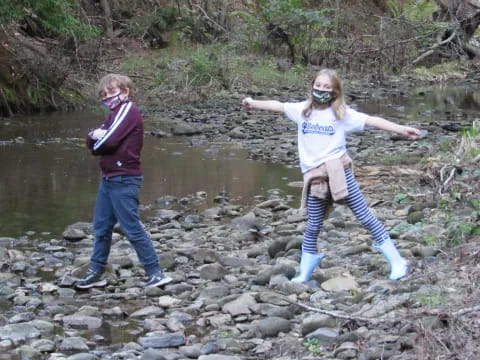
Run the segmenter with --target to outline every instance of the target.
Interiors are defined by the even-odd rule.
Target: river
[[[92,156],[84,145],[84,134],[103,121],[104,115],[101,111],[86,112],[56,113],[0,119],[0,160],[3,168],[0,180],[0,236],[20,237],[25,236],[37,236],[56,237],[70,224],[80,221],[90,222],[99,179],[98,159]],[[299,168],[248,160],[246,150],[233,143],[211,143],[206,146],[194,146],[188,137],[157,138],[146,134],[143,155],[144,184],[140,200],[143,207],[148,209],[160,196],[169,195],[181,198],[203,190],[208,195],[206,201],[199,205],[200,209],[215,206],[214,199],[219,192],[226,192],[233,203],[243,205],[252,205],[256,195],[265,196],[274,189],[279,192],[292,194],[293,204],[297,204],[300,190],[287,186],[290,182],[300,180]],[[394,90],[387,98],[376,98],[374,90],[367,96],[355,100],[359,110],[405,123],[411,123],[417,126],[423,122],[443,124],[452,122],[471,123],[476,119],[479,95],[466,86],[429,89],[416,89],[410,94],[400,94]],[[143,211],[141,216],[146,216],[149,211]]]

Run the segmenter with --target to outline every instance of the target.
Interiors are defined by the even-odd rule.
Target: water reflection
[[[4,170],[0,183],[0,213],[1,219],[0,236],[20,236],[27,231],[48,232],[50,237],[60,235],[66,225],[79,221],[91,221],[94,202],[99,179],[98,158],[91,156],[83,144],[83,134],[103,120],[103,115],[95,113],[57,113],[51,115],[21,118],[0,123],[0,141],[10,141],[16,139],[22,143],[0,146],[0,159]],[[246,160],[247,152],[230,144],[211,144],[207,147],[191,147],[188,138],[174,138],[162,139],[146,136],[143,157],[145,179],[140,199],[142,204],[150,204],[161,195],[170,195],[181,197],[201,191],[207,192],[208,197],[204,207],[213,206],[213,197],[225,190],[236,204],[251,204],[253,196],[266,193],[267,189],[276,188],[291,193],[292,189],[287,189],[288,182],[298,180],[300,175],[298,169],[287,168],[277,164],[267,164]]]
[[[444,87],[424,88],[417,88],[408,94],[393,90],[387,99],[383,98],[370,98],[358,103],[358,108],[363,111],[372,114],[379,115],[400,123],[406,123],[419,124],[427,122],[439,122],[465,120],[469,119],[473,121],[480,106],[480,93],[467,86],[459,87],[454,87],[442,86]]]

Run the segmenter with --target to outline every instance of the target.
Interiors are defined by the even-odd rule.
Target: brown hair
[[[122,91],[127,88],[132,90],[133,84],[132,80],[128,76],[117,74],[108,74],[101,78],[97,87],[97,90],[100,97],[104,97],[105,95],[104,89],[109,89],[116,86]]]
[[[345,115],[347,106],[345,102],[344,95],[343,87],[340,78],[335,70],[329,69],[323,69],[318,72],[315,75],[312,79],[309,87],[307,103],[305,108],[302,112],[302,114],[305,118],[309,118],[315,106],[313,101],[311,93],[316,80],[318,76],[323,75],[327,75],[330,79],[332,83],[332,89],[335,96],[334,100],[330,104],[335,115],[337,120],[342,120]]]

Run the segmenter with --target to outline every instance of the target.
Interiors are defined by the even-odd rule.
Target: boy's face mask
[[[120,99],[121,92],[121,90],[119,93],[112,96],[103,98],[102,101],[105,107],[111,110],[114,110],[122,101],[121,97]]]
[[[312,98],[315,103],[319,105],[323,105],[329,103],[333,100],[335,99],[335,95],[333,91],[319,90],[314,88],[313,90],[312,88]]]

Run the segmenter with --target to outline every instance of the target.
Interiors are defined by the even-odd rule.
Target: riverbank
[[[398,90],[398,86],[380,89],[350,82],[349,103],[362,107],[361,97],[378,96],[380,105],[376,114],[387,114],[396,121],[417,125],[429,132],[425,138],[412,141],[378,131],[367,131],[349,138],[349,148],[355,162],[356,177],[372,209],[385,224],[410,264],[410,277],[398,282],[387,281],[388,267],[384,259],[372,246],[372,239],[345,206],[338,206],[326,222],[317,245],[328,255],[307,285],[289,282],[298,267],[305,218],[292,205],[291,196],[270,188],[266,195],[253,198],[254,206],[239,205],[227,193],[214,195],[216,205],[200,212],[193,210],[192,203],[204,201],[205,194],[200,191],[185,200],[167,196],[150,204],[153,214],[145,222],[166,271],[175,281],[161,289],[143,289],[144,277],[135,254],[119,228],[115,233],[107,276],[109,286],[84,292],[73,290],[72,283],[86,271],[92,242],[91,223],[76,223],[68,227],[61,238],[47,239],[1,238],[0,260],[3,271],[0,286],[1,306],[5,313],[0,328],[1,358],[64,359],[113,359],[117,358],[226,360],[249,359],[391,359],[434,358],[448,354],[467,359],[478,353],[479,324],[470,320],[478,311],[479,292],[475,285],[480,276],[478,265],[479,240],[473,229],[478,218],[478,164],[467,164],[447,182],[452,169],[440,161],[455,149],[462,128],[471,125],[463,109],[440,115],[436,110],[413,117],[396,104],[385,101],[384,95]],[[241,144],[252,159],[296,166],[295,132],[290,123],[281,116],[243,110],[240,103],[243,92],[203,102],[197,107],[149,107],[145,112],[149,136],[157,137],[160,144],[165,135],[189,136],[192,146],[223,141]],[[246,92],[255,96],[274,96],[280,99],[303,99],[303,88],[277,88]],[[438,118],[447,116],[456,120],[438,123]],[[418,93],[411,101],[422,101]]]

